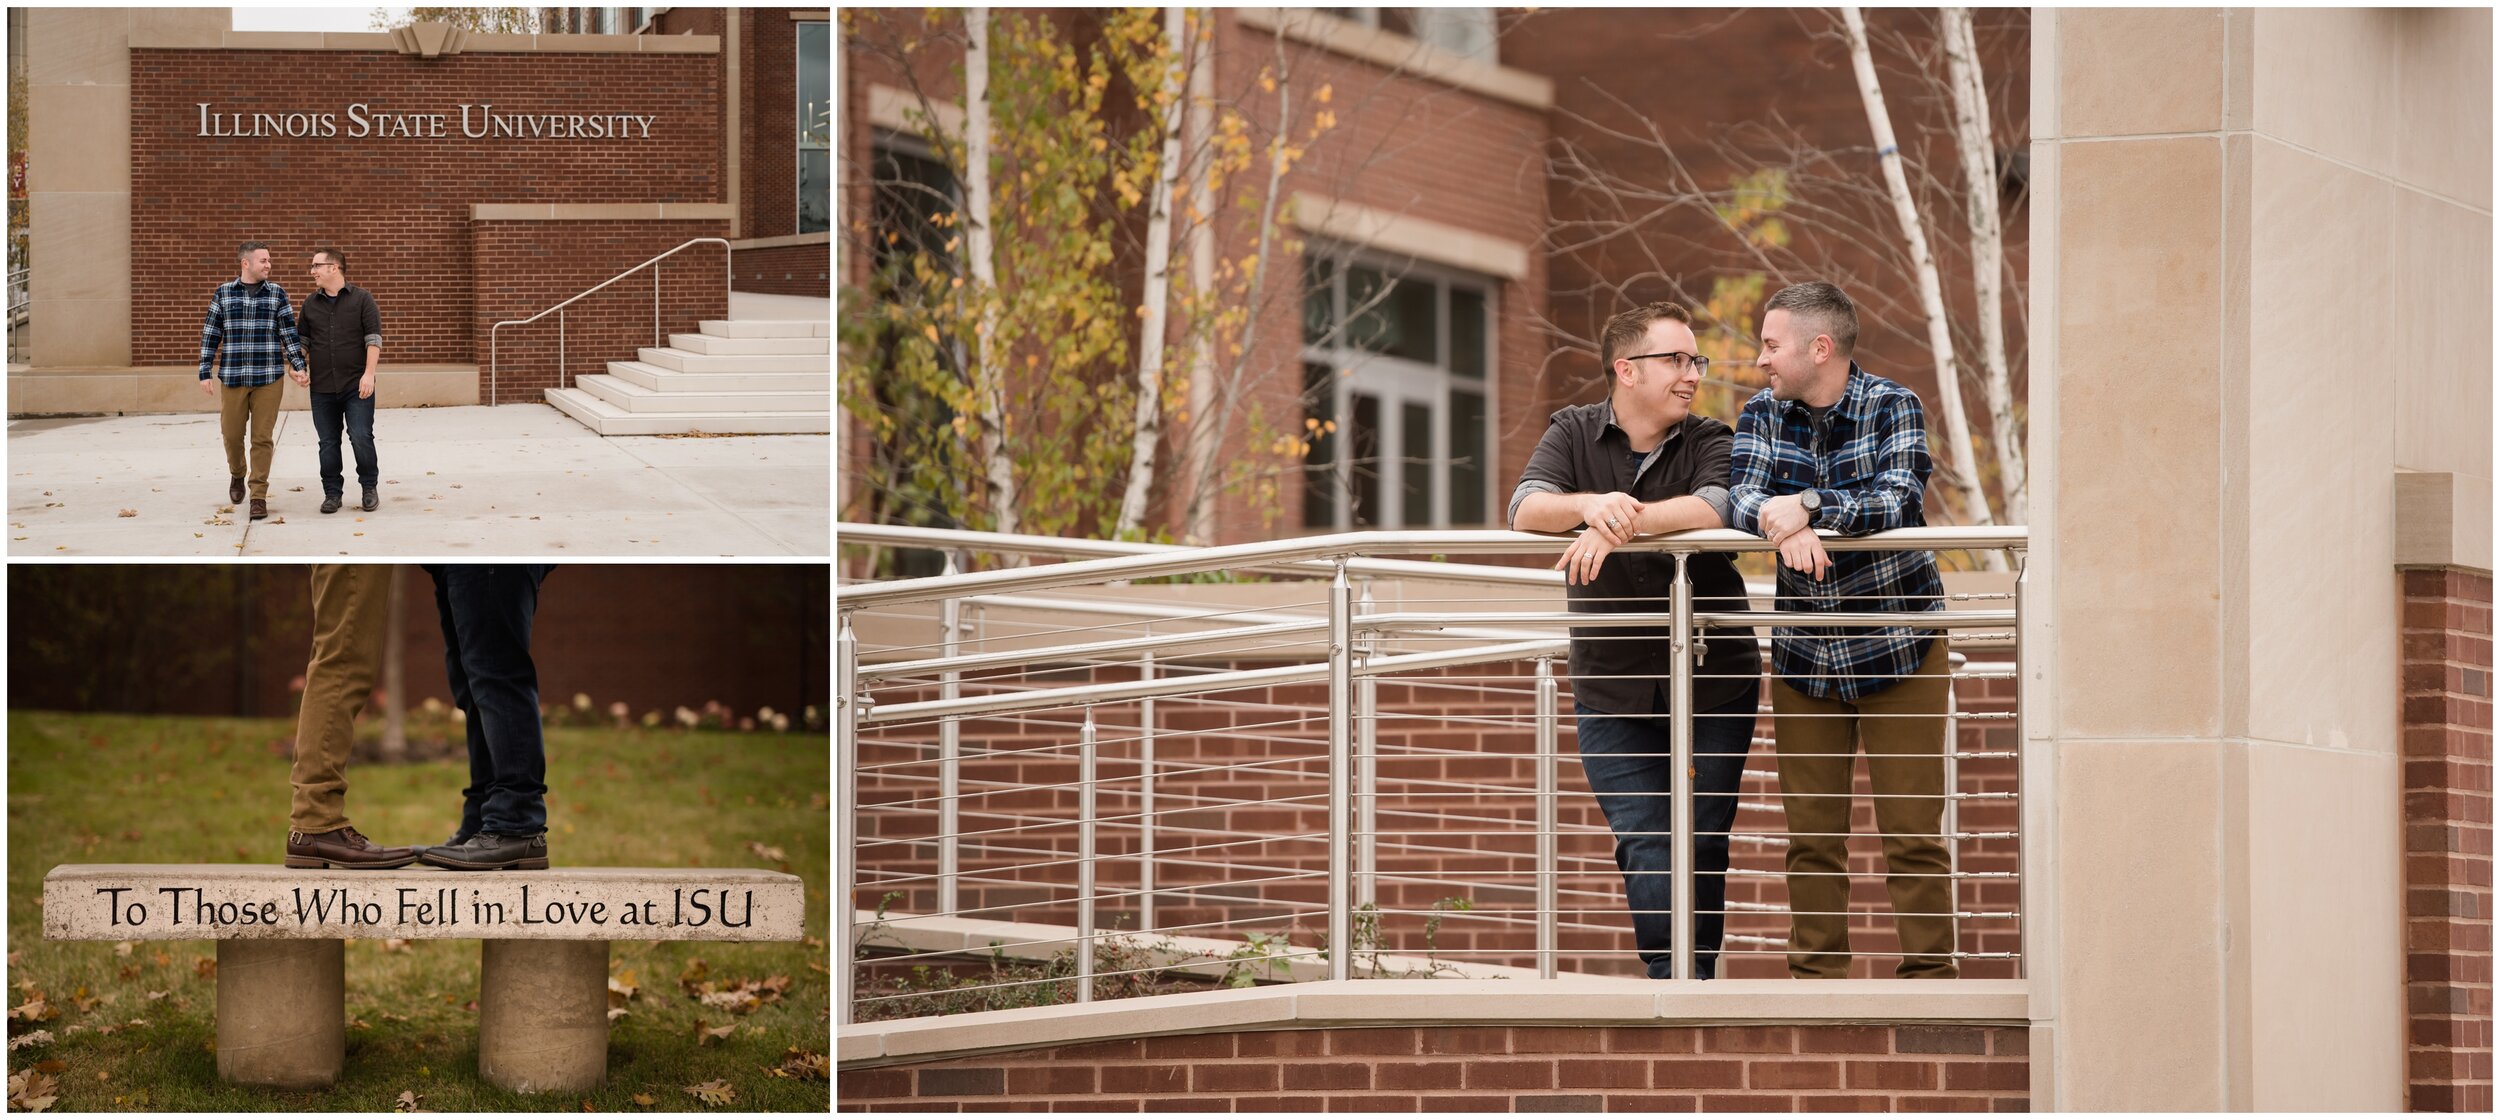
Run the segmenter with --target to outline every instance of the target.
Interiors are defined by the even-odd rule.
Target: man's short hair
[[[238,259],[247,258],[256,250],[264,250],[269,247],[265,242],[254,240],[247,240],[240,244],[237,251]]]
[[[337,266],[343,277],[348,272],[346,257],[342,251],[334,247],[325,246],[315,250],[316,254],[325,256],[329,262]]]
[[[1816,334],[1829,335],[1835,343],[1838,357],[1852,357],[1859,332],[1858,320],[1853,304],[1838,287],[1828,282],[1813,281],[1790,286],[1779,291],[1764,306],[1764,317],[1774,310],[1788,310],[1792,316],[1805,319],[1809,328],[1808,341]]]
[[[1608,320],[1602,335],[1602,369],[1609,380],[1613,375],[1613,362],[1619,357],[1629,356],[1629,350],[1642,347],[1652,323],[1662,318],[1685,324],[1689,327],[1692,321],[1691,312],[1681,305],[1671,302],[1653,302],[1616,314]]]

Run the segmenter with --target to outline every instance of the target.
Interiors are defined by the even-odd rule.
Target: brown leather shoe
[[[230,501],[235,504],[241,504],[246,498],[245,478],[241,476],[232,476],[230,480]]]
[[[250,510],[249,515],[251,520],[258,520],[265,519],[268,515],[266,500],[257,498],[250,501]]]
[[[408,866],[416,861],[418,855],[411,847],[385,848],[377,846],[350,826],[319,834],[289,832],[284,867],[306,869],[338,868],[343,869],[390,869]]]

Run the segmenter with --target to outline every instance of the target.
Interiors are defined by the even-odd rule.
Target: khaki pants
[[[274,452],[274,428],[282,400],[285,378],[254,388],[220,386],[221,428],[231,476],[247,476],[249,498],[266,500],[268,479]],[[245,425],[248,416],[251,434],[250,465],[247,475],[244,442]]]
[[[1772,688],[1779,776],[1789,836],[1787,878],[1792,919],[1789,961],[1792,974],[1801,978],[1843,978],[1849,974],[1847,836],[1851,830],[1852,774],[1858,740],[1863,742],[1888,872],[1886,880],[1902,950],[1898,974],[1904,977],[1957,976],[1950,862],[1941,832],[1948,666],[1947,643],[1939,638],[1913,675],[1855,703],[1810,697],[1776,679]]]
[[[364,708],[375,682],[387,609],[390,566],[379,564],[315,564],[311,575],[314,627],[312,651],[306,670],[291,780],[293,788],[290,829],[307,834],[332,831],[346,826],[344,769],[352,746],[354,720]]]

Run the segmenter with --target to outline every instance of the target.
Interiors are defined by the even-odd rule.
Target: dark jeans
[[[379,474],[373,435],[375,397],[359,397],[354,387],[339,393],[310,393],[311,412],[318,436],[321,478],[325,497],[341,497],[344,483],[340,437],[343,424],[354,449],[360,487],[371,488],[378,486]]]
[[[540,585],[553,565],[425,565],[435,582],[448,679],[455,705],[464,711],[471,780],[463,792],[461,831],[525,835],[545,831],[545,755],[535,669],[530,653],[530,634]]]
[[[1575,702],[1579,751],[1587,779],[1617,839],[1614,856],[1623,875],[1639,953],[1652,979],[1672,978],[1672,769],[1670,716],[1609,716]],[[1751,690],[1719,708],[1698,710],[1694,718],[1694,898],[1695,972],[1700,979],[1712,979],[1723,934],[1730,830],[1737,811],[1737,794],[1757,717],[1757,696]]]

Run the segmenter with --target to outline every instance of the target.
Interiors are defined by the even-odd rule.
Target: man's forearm
[[[1511,528],[1520,531],[1545,532],[1566,532],[1582,525],[1580,502],[1588,495],[1545,492],[1536,492],[1528,495],[1522,500],[1514,516]]]
[[[364,376],[369,377],[374,376],[378,367],[379,345],[368,345],[365,348]]]
[[[1641,534],[1662,534],[1695,529],[1713,529],[1725,527],[1718,513],[1709,502],[1698,496],[1688,495],[1645,506],[1637,524]]]

